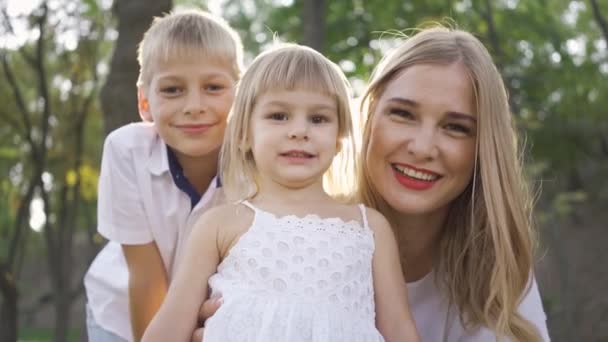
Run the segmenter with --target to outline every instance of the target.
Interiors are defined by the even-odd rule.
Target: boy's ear
[[[145,92],[142,86],[138,86],[138,92],[137,90],[138,100],[138,108],[139,114],[143,121],[149,122],[153,122],[153,118],[150,112],[148,99],[147,98],[145,94]]]

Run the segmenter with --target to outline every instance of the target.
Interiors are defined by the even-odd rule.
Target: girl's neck
[[[176,157],[179,162],[185,176],[193,187],[196,189],[199,194],[203,194],[209,186],[211,181],[217,175],[218,161],[218,151],[214,151],[202,157],[193,157],[185,155],[176,151]]]
[[[311,204],[319,204],[326,203],[334,200],[323,190],[322,181],[301,187],[288,187],[272,182],[266,182],[262,181],[258,192],[252,201],[259,205],[277,208],[290,209],[304,212]]]
[[[439,247],[441,237],[448,210],[430,213],[419,215],[412,215],[398,214],[394,215],[393,226],[400,252],[401,262],[406,282],[412,282],[420,279],[432,271]]]

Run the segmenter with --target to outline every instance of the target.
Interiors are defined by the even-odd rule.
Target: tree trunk
[[[327,2],[324,0],[303,0],[303,29],[304,35],[303,44],[308,46],[318,51],[323,52],[325,42],[326,28],[326,22]]]
[[[2,264],[0,264],[0,290],[2,293],[2,304],[0,307],[0,341],[13,342],[17,341],[18,314],[17,303],[18,294],[12,273]]]
[[[139,117],[137,107],[136,83],[139,72],[139,67],[136,57],[137,47],[154,16],[159,16],[169,11],[172,6],[172,0],[151,0],[147,1],[139,0],[115,0],[113,11],[118,21],[118,35],[107,79],[101,91],[100,100],[104,115],[104,126],[106,134],[127,123],[137,121]]]
[[[70,322],[70,317],[71,299],[69,295],[67,287],[70,282],[65,279],[62,283],[66,286],[59,290],[55,290],[55,306],[54,304],[56,320],[55,321],[54,342],[62,342],[67,341]]]

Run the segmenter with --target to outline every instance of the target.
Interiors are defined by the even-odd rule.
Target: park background
[[[608,108],[608,0],[272,0],[217,1],[167,0],[0,0],[0,341],[85,341],[83,278],[85,270],[105,241],[96,233],[96,186],[104,135],[123,124],[138,120],[135,82],[137,77],[136,46],[152,17],[179,7],[203,8],[224,16],[239,32],[245,44],[247,63],[276,37],[313,46],[341,66],[359,95],[379,58],[399,40],[393,33],[434,20],[474,32],[490,50],[508,87],[514,117],[525,141],[526,171],[538,195],[535,217],[540,235],[536,272],[553,341],[608,342]]]

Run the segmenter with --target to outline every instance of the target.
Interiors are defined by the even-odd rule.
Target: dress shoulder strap
[[[258,208],[253,205],[247,200],[243,200],[238,203],[240,203],[246,206],[252,210],[256,213],[259,211]]]
[[[363,227],[367,229],[369,229],[369,227],[367,215],[367,209],[365,205],[363,204],[359,204],[358,206],[360,210],[363,222]]]

